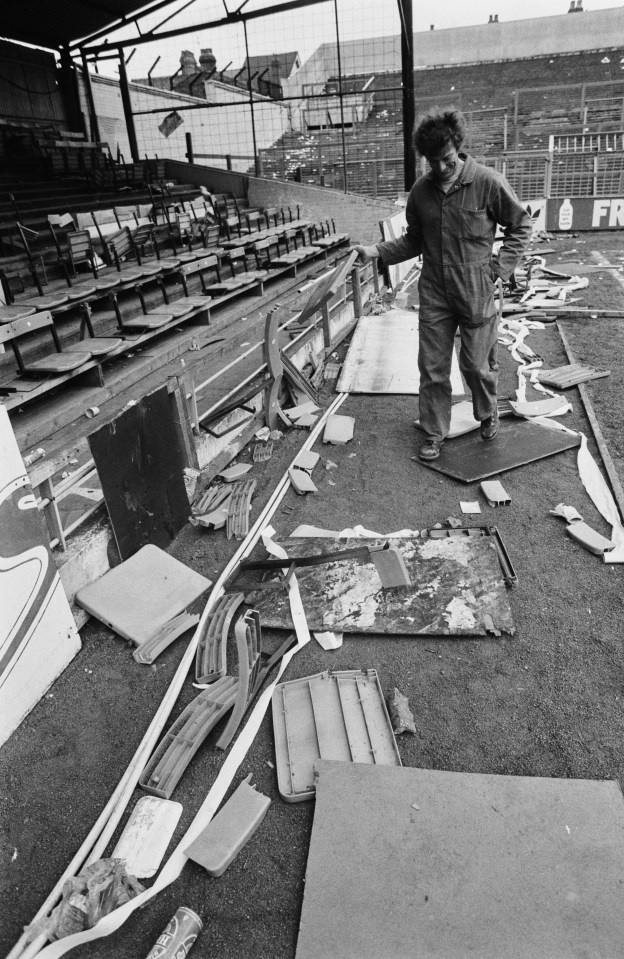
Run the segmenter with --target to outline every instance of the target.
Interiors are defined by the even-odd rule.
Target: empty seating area
[[[41,222],[46,205],[43,195],[31,219],[41,230],[14,219],[6,243],[12,255],[0,258],[0,273],[6,306],[0,305],[0,340],[5,352],[0,358],[0,401],[10,409],[20,408],[70,380],[79,386],[103,386],[112,360],[122,355],[128,360],[155,337],[180,328],[188,320],[208,326],[217,312],[236,298],[251,297],[257,305],[265,296],[265,288],[281,280],[306,275],[308,263],[323,261],[349,243],[349,236],[337,233],[334,222],[316,223],[301,217],[298,209],[250,209],[232,194],[212,194],[195,186],[177,189],[163,184],[151,187],[151,203],[122,203],[96,209],[83,208],[60,212],[57,195],[52,190],[45,225]]]
[[[477,157],[495,156],[506,150],[545,150],[551,134],[623,129],[624,114],[624,47],[608,50],[517,60],[464,64],[418,70],[414,76],[416,116],[433,106],[458,106],[467,117],[467,148]],[[348,190],[373,196],[394,196],[403,189],[403,167],[401,77],[399,73],[377,73],[370,87],[375,101],[366,121],[343,132],[340,128],[288,133],[262,153],[262,168],[264,176],[293,179],[344,189],[345,165]],[[357,87],[368,79],[368,75],[345,78]],[[343,163],[343,138],[347,155]]]

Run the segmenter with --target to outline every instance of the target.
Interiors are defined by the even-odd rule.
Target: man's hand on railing
[[[373,245],[370,246],[356,245],[352,248],[358,252],[358,261],[362,266],[379,256],[377,246]]]

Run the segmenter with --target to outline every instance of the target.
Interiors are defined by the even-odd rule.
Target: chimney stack
[[[180,58],[181,70],[182,75],[186,77],[194,76],[198,71],[198,66],[194,54],[190,51],[184,50],[181,54]]]
[[[199,64],[204,75],[210,75],[216,68],[216,59],[211,48],[205,48],[200,51]]]

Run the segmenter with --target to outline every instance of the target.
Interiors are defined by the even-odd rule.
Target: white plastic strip
[[[249,533],[215,584],[208,600],[201,619],[168,689],[139,747],[105,808],[82,845],[34,918],[33,922],[48,914],[61,897],[64,883],[71,877],[76,875],[87,861],[91,863],[101,858],[125,810],[148,759],[152,752],[176,701],[195,654],[206,618],[224,592],[223,586],[240,560],[253,549],[267,522],[291,486],[287,470]],[[48,956],[52,945],[42,951],[46,940],[41,935],[28,944],[26,931],[5,959],[29,959],[39,954]],[[340,393],[320,419],[299,451],[311,449],[324,427],[327,417],[337,411],[349,394]],[[53,946],[61,946],[66,940],[61,940]],[[126,915],[120,921],[125,921]]]
[[[605,563],[624,563],[624,530],[615,501],[610,490],[588,448],[586,435],[581,434],[582,440],[577,459],[578,467],[581,480],[594,505],[604,518],[612,527],[611,541],[615,544],[615,548],[609,552],[605,552],[603,557]]]

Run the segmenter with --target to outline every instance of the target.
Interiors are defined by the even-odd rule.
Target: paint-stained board
[[[103,492],[121,559],[125,560],[148,543],[165,549],[187,521],[189,506],[183,475],[186,459],[175,423],[175,407],[167,388],[164,386],[121,413],[118,417],[89,436],[89,443],[102,485]]]
[[[399,550],[409,574],[412,586],[383,589],[374,565],[365,558],[353,558],[310,567],[297,567],[296,573],[309,628],[316,631],[335,630],[346,632],[403,635],[485,635],[495,629],[508,633],[514,633],[512,614],[495,543],[491,537],[470,536],[427,539],[392,538],[387,541]],[[246,601],[258,610],[263,626],[293,629],[287,592],[283,589],[250,589],[246,593]],[[313,555],[385,542],[381,540],[310,538],[291,538],[281,544],[291,557]]]

